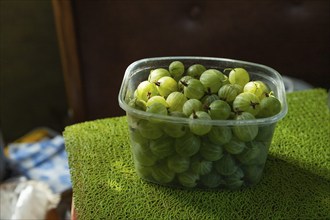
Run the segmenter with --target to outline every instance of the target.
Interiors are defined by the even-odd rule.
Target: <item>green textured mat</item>
[[[136,176],[131,158],[126,117],[119,117],[92,121],[66,127],[63,133],[68,154],[73,186],[75,205],[79,219],[224,219],[324,219],[330,217],[330,115],[327,103],[327,93],[323,88],[303,91],[287,94],[289,111],[286,117],[278,123],[270,150],[262,180],[254,187],[233,191],[223,190],[219,191],[191,190],[174,189],[145,182]]]

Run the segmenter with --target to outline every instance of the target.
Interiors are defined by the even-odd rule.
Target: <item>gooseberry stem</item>
[[[226,68],[222,71],[226,74],[228,74],[225,72],[229,71],[230,72],[232,70],[236,71],[232,68]]]
[[[207,111],[211,109],[208,104],[205,104],[203,107],[204,110]]]
[[[147,94],[147,98],[150,99],[151,97],[151,92],[148,92]]]
[[[240,115],[244,112],[242,111],[237,108],[234,110],[234,111],[236,115]]]
[[[210,88],[208,86],[207,90],[206,95],[211,95],[212,93]]]
[[[184,81],[183,80],[179,82],[183,83],[181,84],[184,85],[186,87],[189,85]]]
[[[256,105],[259,105],[259,103],[255,103],[251,101],[250,102],[250,103],[254,110],[255,108],[256,110]]]

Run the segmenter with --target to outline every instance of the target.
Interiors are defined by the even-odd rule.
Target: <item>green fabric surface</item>
[[[256,186],[233,191],[225,190],[188,190],[161,186],[141,180],[135,173],[129,145],[128,128],[126,117],[118,117],[92,121],[68,126],[63,133],[68,154],[73,187],[75,206],[79,219],[226,219],[324,219],[330,217],[330,115],[327,103],[327,94],[325,89],[311,89],[287,94],[287,98],[289,110],[287,116],[282,120],[278,122],[262,179]]]

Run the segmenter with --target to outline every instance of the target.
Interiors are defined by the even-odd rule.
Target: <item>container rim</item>
[[[125,73],[120,89],[118,96],[118,101],[121,108],[126,111],[126,114],[130,114],[146,119],[155,118],[164,122],[167,122],[181,124],[188,124],[192,120],[188,118],[175,117],[166,115],[160,115],[153,113],[151,113],[136,109],[128,105],[125,101],[125,96],[127,88],[125,88],[129,80],[131,73],[134,68],[140,64],[145,63],[152,61],[170,61],[179,60],[183,62],[186,60],[207,61],[237,63],[253,67],[257,67],[265,70],[273,74],[277,83],[276,87],[278,91],[277,97],[281,103],[282,107],[281,111],[277,114],[273,116],[265,118],[259,118],[251,120],[207,120],[199,119],[197,123],[204,124],[206,123],[212,125],[220,126],[263,125],[267,125],[275,123],[283,118],[287,114],[288,108],[286,100],[286,96],[285,89],[282,77],[276,70],[268,66],[261,64],[245,61],[235,59],[225,58],[210,57],[200,56],[166,56],[162,57],[153,57],[140,59],[135,61],[129,65],[125,71]],[[143,69],[139,69],[140,72]]]

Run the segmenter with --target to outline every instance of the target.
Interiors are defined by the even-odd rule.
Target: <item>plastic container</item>
[[[128,66],[124,76],[118,98],[120,106],[126,111],[130,137],[132,154],[134,159],[135,169],[138,175],[145,180],[163,185],[190,188],[238,189],[245,186],[250,186],[258,183],[261,179],[276,124],[281,119],[287,114],[286,94],[282,78],[278,72],[271,68],[263,65],[242,61],[229,59],[205,57],[157,57],[139,60]],[[202,126],[211,126],[211,131],[202,135],[193,134],[189,129],[193,119],[186,117],[178,117],[151,113],[131,107],[129,103],[134,98],[134,92],[140,82],[147,80],[150,70],[158,68],[168,68],[169,64],[176,60],[181,61],[187,69],[190,65],[198,63],[203,65],[208,69],[212,68],[222,71],[227,68],[243,67],[249,72],[251,80],[262,80],[280,101],[282,106],[281,112],[271,117],[248,120],[205,120],[199,119],[193,121]],[[252,139],[241,141],[235,134],[234,129],[246,131],[257,130]]]

